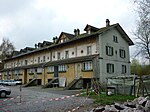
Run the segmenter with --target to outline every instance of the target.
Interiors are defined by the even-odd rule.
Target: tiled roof
[[[58,43],[56,44],[52,43],[48,46],[36,49],[25,53],[14,56],[12,58],[6,59],[4,60],[8,60],[13,58],[17,58],[17,57],[29,54],[36,52],[42,51],[45,50],[56,47],[66,44],[70,43],[77,40],[90,37],[98,35],[107,31],[113,28],[116,28],[121,34],[128,43],[130,45],[134,45],[134,43],[132,41],[122,28],[118,23],[116,24],[110,25],[106,27],[98,28],[94,27],[90,25],[89,26],[93,28],[91,29],[95,29],[95,32],[91,32],[91,34],[84,33],[76,36],[75,35],[64,32],[61,33],[61,35],[64,34],[71,39],[69,39],[69,40],[63,43]]]

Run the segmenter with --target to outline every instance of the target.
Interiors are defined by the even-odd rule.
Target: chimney
[[[53,37],[53,41],[55,44],[58,38],[57,37],[57,36],[55,37]]]
[[[38,48],[38,46],[39,45],[35,44],[35,48]]]
[[[75,28],[74,31],[75,36],[77,36],[77,30]]]
[[[77,29],[77,35],[80,35],[80,31],[81,30]]]
[[[110,26],[110,22],[109,19],[106,19],[106,27]]]

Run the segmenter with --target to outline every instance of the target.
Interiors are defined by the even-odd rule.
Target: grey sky
[[[21,50],[20,49],[28,46],[33,47],[35,43],[41,42],[45,40],[50,41],[51,41],[54,36],[59,36],[62,31],[72,33],[75,28],[79,28],[83,33],[83,28],[88,24],[98,27],[102,27],[105,26],[105,21],[107,18],[110,19],[111,24],[118,23],[121,25],[130,37],[132,39],[133,39],[131,34],[130,32],[134,29],[135,23],[135,18],[136,18],[132,7],[133,7],[131,0],[0,0],[0,41],[1,43],[3,37],[6,37],[10,39],[14,44],[17,50]]]

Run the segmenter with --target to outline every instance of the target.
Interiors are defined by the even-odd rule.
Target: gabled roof
[[[71,42],[86,38],[88,38],[96,36],[102,33],[104,33],[109,30],[115,28],[118,30],[118,31],[128,43],[130,45],[134,45],[134,44],[127,34],[125,32],[121,26],[117,23],[117,24],[110,25],[106,27],[98,28],[94,27],[90,25],[86,25],[85,29],[84,30],[88,29],[86,28],[90,26],[93,32],[90,33],[92,34],[85,33],[75,36],[75,35],[64,32],[61,32],[61,33],[58,39],[57,38],[57,42],[54,44],[48,45],[50,46],[43,47],[40,49],[36,49],[29,52],[25,52],[24,54],[19,54],[18,56],[14,56],[11,58],[6,59],[4,60],[9,60],[13,58],[17,58],[17,57],[26,55],[32,53],[41,51],[49,49],[60,46],[66,44],[71,43]],[[68,40],[62,43],[58,43],[62,35],[65,35],[68,39]],[[42,44],[41,42],[40,44]]]
[[[101,28],[96,32],[94,33],[102,33],[109,30],[113,28],[116,28],[118,31],[124,38],[128,43],[130,45],[134,45],[133,41],[132,41],[123,29],[119,24],[119,23],[111,25],[110,25],[106,27]]]
[[[91,25],[88,25],[88,23],[84,29],[84,31],[88,31],[89,29],[94,32],[99,30],[100,29]]]
[[[13,50],[12,55],[17,55],[21,52],[17,51],[14,51]]]
[[[75,37],[75,35],[69,33],[63,32],[62,31],[58,39],[57,40],[56,44],[57,44],[62,36],[63,35],[65,35],[69,40]]]

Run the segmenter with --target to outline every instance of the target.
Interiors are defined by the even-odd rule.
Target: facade
[[[4,79],[15,79],[22,80],[23,84],[27,83],[36,77],[38,85],[45,85],[55,77],[64,78],[66,81],[66,86],[70,83],[75,79],[82,78],[84,83],[91,81],[91,79],[95,78],[99,79],[101,83],[105,82],[106,77],[116,76],[121,75],[130,75],[130,65],[129,46],[133,45],[132,41],[118,23],[116,24],[110,25],[109,20],[106,21],[106,26],[101,28],[97,28],[87,24],[84,30],[86,32],[81,34],[79,29],[75,29],[73,34],[62,32],[59,37],[54,37],[52,42],[45,41],[41,43],[35,44],[35,48],[26,47],[26,48],[14,52],[11,58],[5,59],[5,63],[3,71],[1,70],[3,80]]]

